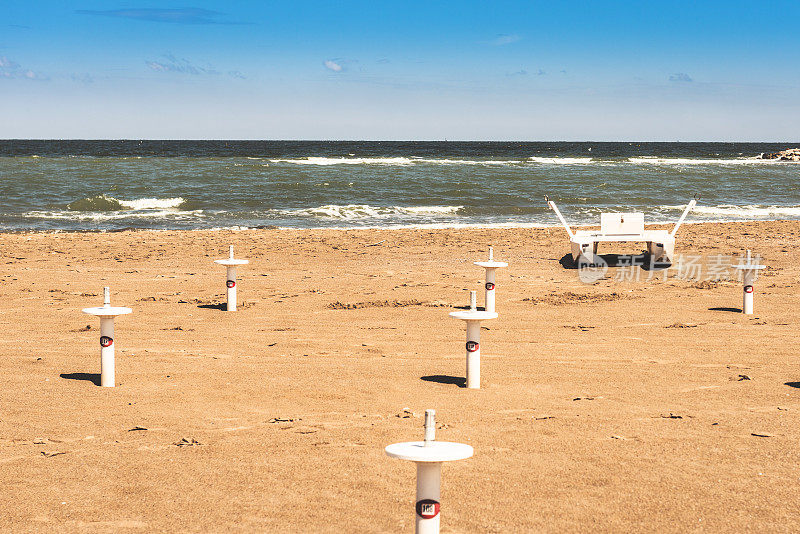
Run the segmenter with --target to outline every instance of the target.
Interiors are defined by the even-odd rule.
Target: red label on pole
[[[466,344],[466,350],[469,352],[474,352],[478,350],[479,350],[479,343],[474,341],[468,341]]]
[[[485,289],[490,291],[495,289],[495,284],[490,282],[487,282],[485,285]]]
[[[744,287],[745,294],[746,293],[753,293],[753,287],[752,285],[748,285]]]
[[[228,280],[226,283],[226,285],[228,288],[232,288],[235,287],[236,283],[236,282],[232,280]]]
[[[426,499],[416,502],[416,512],[421,518],[426,519],[431,519],[435,517],[439,514],[440,510],[440,503],[434,500],[430,499]]]
[[[100,339],[100,345],[105,348],[110,347],[113,343],[113,338],[106,336],[101,336]]]

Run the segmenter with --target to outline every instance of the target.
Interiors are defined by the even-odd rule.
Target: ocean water
[[[133,228],[168,229],[201,229],[279,227],[295,228],[552,226],[559,223],[544,202],[545,194],[555,200],[570,224],[597,224],[602,211],[643,211],[647,222],[675,221],[688,201],[698,193],[701,200],[687,221],[800,219],[800,164],[754,159],[757,155],[800,145],[763,143],[425,142],[214,141],[79,141],[2,140],[0,146],[0,231],[106,231]]]

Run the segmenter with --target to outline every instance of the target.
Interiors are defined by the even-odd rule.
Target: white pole
[[[115,359],[114,336],[114,317],[100,317],[100,331],[101,335],[100,339],[101,351],[101,386],[106,387],[115,387]],[[108,300],[106,292],[106,302]]]
[[[562,224],[565,228],[571,240],[574,238],[574,235],[566,221],[560,211],[557,207],[553,201],[546,200],[549,206],[556,214]]]
[[[110,287],[106,286],[105,288],[104,286],[104,307],[110,307]]]
[[[754,287],[746,281],[743,290],[743,314],[753,314],[753,297]]]
[[[493,259],[493,248],[491,245],[489,248],[489,261],[492,261]]]
[[[429,446],[431,442],[435,441],[435,410],[431,409],[427,409],[425,412],[424,428],[425,432],[424,437],[424,445]]]
[[[754,289],[753,284],[756,272],[755,269],[745,269],[743,272],[743,303],[742,310],[744,314],[753,314],[753,297]],[[750,249],[747,250],[747,255],[745,264],[749,266],[753,266],[752,258],[752,254]]]
[[[476,320],[467,320],[466,333],[467,340],[466,345],[466,384],[467,388],[476,389],[480,389],[480,321]]]
[[[473,311],[477,311],[477,292],[475,291],[470,291],[470,310]]]
[[[696,199],[692,199],[687,205],[685,209],[672,231],[671,234],[673,236],[675,235],[685,219],[689,212],[697,203]]]
[[[485,311],[490,312],[495,312],[495,280],[496,268],[486,268],[485,298]]]
[[[237,299],[236,276],[236,266],[227,266],[227,277],[226,281],[227,291],[227,311],[237,311]]]
[[[234,259],[234,249],[233,245],[230,245],[229,252],[230,250],[229,259]]]
[[[440,530],[440,506],[441,462],[417,462],[416,517],[415,533],[420,534],[438,534]]]

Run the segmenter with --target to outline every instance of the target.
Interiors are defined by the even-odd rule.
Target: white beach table
[[[473,456],[474,451],[472,446],[460,443],[435,441],[435,410],[426,410],[424,423],[425,431],[425,441],[396,443],[387,446],[384,451],[389,457],[416,462],[417,468],[417,478],[415,512],[415,533],[420,534],[438,534],[440,530],[440,509],[441,463],[462,460]]]
[[[103,387],[115,387],[115,354],[114,331],[114,319],[118,316],[132,313],[132,308],[111,306],[110,301],[110,291],[109,287],[104,287],[104,305],[100,307],[95,307],[85,308],[81,311],[88,314],[100,317],[101,372],[101,378],[100,385]]]
[[[249,264],[249,260],[241,259],[234,259],[234,249],[233,245],[230,245],[229,252],[229,259],[214,260],[214,263],[225,266],[227,270],[226,275],[227,300],[226,309],[228,311],[237,311],[237,294],[236,271],[238,266]]]
[[[757,278],[760,270],[766,269],[766,266],[759,263],[759,258],[753,259],[751,252],[748,248],[746,259],[743,258],[741,263],[732,266],[741,273],[743,284],[743,301],[742,312],[749,315],[753,313],[754,283]]]
[[[675,235],[689,212],[695,206],[699,195],[689,202],[672,231],[664,230],[644,230],[644,215],[640,213],[601,213],[601,231],[582,230],[572,231],[555,203],[545,196],[546,203],[553,210],[568,233],[573,261],[579,263],[598,264],[599,260],[597,253],[599,242],[645,242],[649,253],[654,261],[658,261],[671,263],[674,257]]]

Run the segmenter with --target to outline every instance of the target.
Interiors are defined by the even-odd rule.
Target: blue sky
[[[800,2],[509,2],[417,2],[193,1],[189,4],[105,1],[0,1],[0,138],[366,139],[571,140],[688,140],[795,141],[800,139],[800,74],[795,57],[800,47]]]

